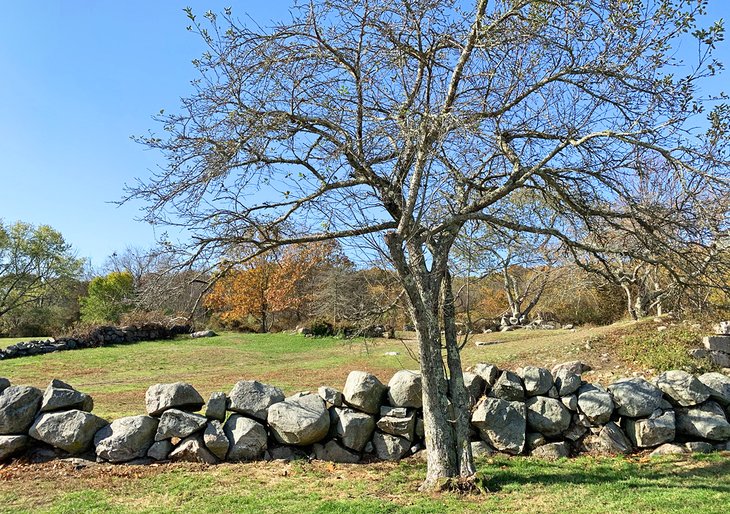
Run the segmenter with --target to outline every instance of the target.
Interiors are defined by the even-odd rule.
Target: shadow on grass
[[[730,482],[725,478],[730,477],[730,455],[717,454],[710,457],[700,456],[676,457],[668,457],[646,461],[602,458],[596,459],[586,458],[549,462],[530,459],[506,459],[479,467],[489,478],[486,487],[495,492],[522,486],[531,485],[553,486],[557,485],[604,486],[614,485],[629,489],[666,489],[703,490],[726,494],[730,494]]]

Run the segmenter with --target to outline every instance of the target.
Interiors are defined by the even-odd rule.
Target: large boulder
[[[608,386],[608,389],[611,393],[616,406],[617,411],[620,415],[634,418],[638,418],[650,415],[658,409],[662,402],[663,395],[662,391],[644,379],[637,376],[637,378],[629,378],[620,380]]]
[[[549,443],[537,447],[531,452],[531,456],[546,460],[556,460],[569,457],[570,453],[570,446],[565,441]]]
[[[577,361],[571,361],[558,364],[553,367],[551,371],[553,376],[557,376],[562,369],[566,370],[571,373],[577,375],[581,375],[586,372],[592,369],[589,365],[581,361],[575,360]]]
[[[26,434],[32,424],[39,409],[42,397],[42,392],[38,389],[34,387],[24,386],[10,386],[0,393],[0,435],[7,435]]]
[[[489,387],[493,386],[497,380],[500,374],[500,370],[495,365],[484,363],[479,363],[474,366],[473,371],[477,375],[481,376]]]
[[[504,371],[497,380],[490,391],[489,396],[507,401],[523,401],[525,398],[525,392],[524,387],[518,375],[510,371]]]
[[[392,435],[379,432],[375,432],[372,440],[374,447],[376,456],[381,460],[390,461],[396,461],[401,459],[410,451],[410,443],[407,439]]]
[[[333,408],[331,411],[332,426],[337,437],[339,437],[344,446],[357,452],[362,451],[372,436],[375,426],[375,421],[374,417],[368,414],[347,408]]]
[[[324,444],[316,443],[313,447],[315,455],[318,460],[341,463],[357,463],[360,459],[359,455],[341,446],[338,442],[331,440]]]
[[[382,416],[377,422],[378,429],[385,433],[398,436],[403,437],[412,442],[414,438],[415,422],[416,417],[414,411],[404,416]]]
[[[654,447],[674,440],[676,431],[675,418],[675,414],[672,410],[663,412],[658,411],[649,418],[643,419],[636,419],[626,418],[624,424],[624,428],[629,438],[636,447],[643,448]]]
[[[290,399],[271,405],[268,410],[268,423],[275,438],[282,443],[302,446],[306,446],[324,439],[327,435],[330,425],[330,418],[324,402],[318,395],[310,394],[298,398]]]
[[[269,407],[278,402],[284,401],[285,396],[281,390],[274,386],[261,383],[257,381],[239,381],[234,386],[228,396],[228,410],[253,417],[261,421],[266,421]]]
[[[555,376],[555,386],[560,397],[563,397],[571,395],[577,391],[581,384],[581,377],[578,375],[572,372],[567,368],[559,368]]]
[[[93,399],[87,394],[78,391],[67,384],[60,381],[54,380],[48,386],[44,392],[40,408],[40,412],[47,412],[57,410],[61,410],[76,409],[89,412],[93,409]]]
[[[353,371],[348,375],[343,392],[344,401],[349,405],[357,409],[370,414],[377,414],[387,388],[373,374],[362,371]],[[416,401],[414,393],[416,378],[412,372],[402,372],[395,373],[394,378],[398,376],[398,383],[393,383],[396,387],[396,395],[393,399],[397,402],[411,403]],[[405,387],[400,386],[401,376],[405,381]],[[420,403],[420,394],[417,399]],[[397,406],[407,406],[405,405],[393,405]]]
[[[227,403],[227,399],[224,392],[212,392],[206,405],[205,414],[205,418],[221,421],[225,421]]]
[[[1,463],[25,451],[29,444],[30,438],[26,435],[2,435],[0,438],[0,463]]]
[[[498,450],[513,454],[518,454],[524,451],[526,431],[526,408],[523,402],[510,402],[496,398],[486,397],[480,401],[472,415],[472,423],[479,431],[485,441]]]
[[[205,426],[208,420],[205,416],[200,415],[187,412],[177,409],[170,409],[164,411],[160,419],[155,438],[156,441],[175,437],[183,439],[200,430]]]
[[[221,460],[225,460],[230,444],[224,430],[221,422],[217,420],[211,420],[208,423],[203,434],[203,438],[205,445],[211,453]]]
[[[232,461],[253,460],[258,458],[263,454],[267,447],[267,435],[266,430],[262,424],[251,419],[238,414],[233,414],[228,419],[224,425],[224,431],[229,441],[230,445],[228,455],[228,460]]]
[[[206,447],[199,433],[188,437],[180,442],[169,454],[169,460],[175,461],[195,462],[209,464],[216,464],[218,460]]]
[[[166,410],[173,408],[190,411],[196,411],[201,409],[205,403],[202,397],[191,384],[181,382],[161,384],[153,385],[147,389],[145,396],[145,401],[147,413],[152,416],[157,416],[161,414]]]
[[[83,453],[90,447],[97,431],[108,424],[107,421],[92,414],[81,410],[62,411],[41,413],[36,419],[29,431],[29,435],[34,438],[73,454]]]
[[[147,457],[151,458],[155,460],[160,461],[168,459],[169,455],[173,448],[173,446],[170,440],[161,440],[153,443],[150,447],[147,452]]]
[[[726,335],[717,335],[707,336],[703,338],[703,343],[705,347],[709,350],[717,351],[725,353],[730,353],[730,335]]]
[[[323,400],[328,404],[335,407],[341,407],[343,404],[343,396],[341,392],[331,387],[327,386],[320,386],[318,389],[318,393]]]
[[[159,420],[151,416],[140,415],[120,418],[99,430],[93,438],[97,456],[111,462],[124,462],[145,456],[148,450],[153,443]]]
[[[531,366],[526,366],[519,369],[517,373],[522,380],[526,394],[529,397],[547,394],[546,393],[554,386],[553,377],[548,369]]]
[[[680,407],[676,409],[676,424],[677,434],[711,440],[721,441],[730,439],[730,425],[721,406],[714,401],[709,401],[701,406],[685,407]]]
[[[594,425],[603,425],[609,421],[614,409],[614,404],[610,393],[598,385],[579,389],[578,400],[578,407]]]
[[[464,371],[463,376],[464,383],[469,399],[470,406],[474,406],[479,399],[483,396],[486,388],[486,382],[479,374]]]
[[[710,396],[710,390],[701,382],[691,374],[681,370],[667,371],[655,378],[655,385],[665,393],[671,402],[677,405],[685,407],[697,405],[706,401]]]
[[[605,455],[629,454],[633,448],[631,442],[617,424],[611,421],[601,428],[598,435],[590,436],[586,437],[583,443],[584,446],[589,453]]]
[[[530,398],[526,403],[527,413],[527,425],[528,427],[549,437],[556,437],[569,428],[571,420],[571,412],[558,400],[539,396]]]
[[[730,377],[721,373],[713,372],[709,373],[706,373],[698,377],[698,380],[709,389],[711,399],[724,406],[730,405]]]

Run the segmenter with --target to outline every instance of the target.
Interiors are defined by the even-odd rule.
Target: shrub
[[[317,337],[333,336],[336,333],[332,324],[326,321],[322,320],[314,320],[309,324],[307,328],[310,335]]]

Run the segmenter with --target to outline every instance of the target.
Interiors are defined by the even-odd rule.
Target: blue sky
[[[156,127],[150,116],[163,108],[169,112],[177,110],[179,98],[190,93],[189,81],[196,76],[190,61],[203,51],[199,39],[184,29],[188,24],[182,9],[189,4],[198,15],[209,9],[218,12],[230,4],[239,15],[246,13],[261,23],[286,17],[290,0],[277,0],[240,2],[211,0],[189,2],[138,0],[43,0],[39,2],[3,1],[0,23],[0,217],[6,223],[18,220],[54,226],[73,245],[79,256],[89,257],[93,265],[100,266],[108,255],[129,245],[152,246],[156,235],[151,226],[133,220],[140,215],[139,203],[118,207],[109,203],[121,199],[123,186],[162,162],[160,156],[131,141],[130,137]],[[725,0],[711,0],[709,19],[728,18],[730,3]],[[728,42],[723,43],[717,55],[730,66]],[[727,81],[728,72],[709,86],[719,91]]]

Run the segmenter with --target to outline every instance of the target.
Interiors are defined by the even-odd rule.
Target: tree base
[[[488,478],[478,473],[465,477],[444,477],[436,479],[433,481],[426,481],[419,487],[419,491],[424,492],[447,493],[455,493],[463,495],[471,495],[488,494],[490,491],[487,486]]]

